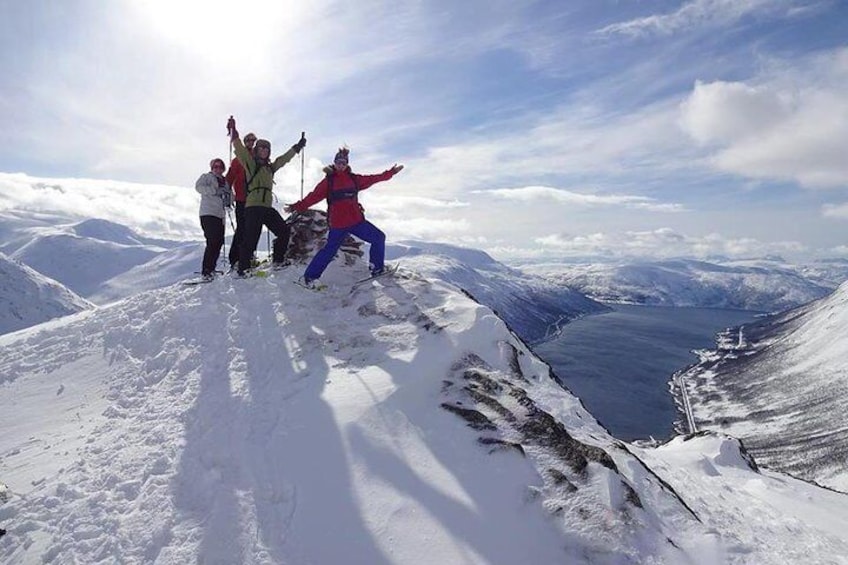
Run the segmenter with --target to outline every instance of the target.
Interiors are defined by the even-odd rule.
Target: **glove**
[[[224,208],[228,208],[232,207],[232,200],[233,198],[231,190],[227,190],[223,192],[222,191],[221,196]]]
[[[392,176],[396,175],[396,174],[402,170],[403,170],[404,166],[400,165],[394,164],[390,170]]]
[[[297,152],[299,152],[304,148],[306,144],[306,139],[304,134],[300,139],[293,147],[296,148]]]
[[[239,136],[238,132],[236,128],[236,123],[234,118],[231,115],[227,122],[227,130],[230,137],[231,141],[237,139]]]

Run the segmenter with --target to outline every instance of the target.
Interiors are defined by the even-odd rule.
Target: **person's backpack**
[[[343,200],[348,200],[353,199],[359,207],[364,217],[364,208],[358,201],[358,192],[361,190],[356,177],[352,171],[348,172],[354,184],[353,188],[337,191],[333,191],[333,185],[335,173],[336,172],[332,171],[327,174],[327,198],[328,212],[333,203]]]
[[[271,168],[269,163],[265,163],[261,164],[257,164],[256,168],[249,178],[246,183],[245,188],[246,195],[255,190],[263,190],[266,194],[263,194],[262,198],[263,204],[267,193],[272,191],[272,187],[256,187],[252,189],[250,185],[258,173],[263,167],[267,167],[271,173],[272,183],[276,182],[273,179],[274,172]],[[256,163],[255,159],[254,161],[255,165]]]

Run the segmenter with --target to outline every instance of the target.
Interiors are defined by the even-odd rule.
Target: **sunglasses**
[[[256,142],[256,138],[246,138],[244,141],[245,144],[251,144]]]

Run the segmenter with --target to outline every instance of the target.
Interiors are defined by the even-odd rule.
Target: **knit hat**
[[[252,152],[253,157],[255,161],[262,164],[267,163],[270,157],[271,145],[269,141],[264,139],[257,139],[254,145]],[[259,157],[259,150],[262,148],[267,148],[269,153],[268,152],[268,157]]]
[[[349,148],[340,148],[336,154],[334,158],[334,163],[342,163],[347,165],[349,161]]]

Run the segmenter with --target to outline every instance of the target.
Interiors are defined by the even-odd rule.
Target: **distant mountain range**
[[[604,302],[667,306],[731,308],[767,312],[777,312],[800,305],[827,295],[841,282],[848,279],[848,262],[841,261],[821,262],[804,265],[790,265],[778,259],[739,261],[710,262],[688,259],[589,264],[549,264],[523,265],[521,269],[574,289],[596,300]]]
[[[403,266],[449,282],[471,294],[474,298],[498,312],[522,338],[531,343],[546,339],[561,325],[581,316],[608,311],[608,307],[588,298],[581,293],[510,267],[498,262],[484,252],[445,244],[408,241],[387,247],[387,258],[399,260]]]
[[[100,219],[93,219],[76,222],[57,216],[34,215],[30,218],[19,212],[13,215],[4,214],[6,243],[1,247],[16,260],[33,268],[32,272],[54,279],[75,293],[97,304],[105,304],[143,292],[162,288],[194,276],[200,264],[204,246],[202,242],[182,242],[144,237],[124,226]],[[606,311],[607,307],[573,290],[503,265],[482,251],[448,245],[419,242],[408,242],[388,247],[388,257],[425,276],[434,276],[460,287],[476,299],[496,310],[521,338],[532,343],[543,339],[555,332],[558,326],[580,316]],[[9,312],[21,310],[12,294],[8,294]],[[22,271],[9,277],[27,279],[33,277]],[[44,316],[34,316],[32,324],[45,320]],[[62,309],[54,309],[57,316],[69,312]],[[8,327],[27,327],[16,323]]]

